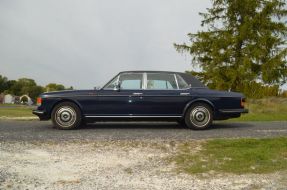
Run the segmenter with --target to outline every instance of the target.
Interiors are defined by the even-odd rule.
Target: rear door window
[[[147,89],[156,90],[167,90],[178,89],[177,84],[175,78],[176,77],[172,74],[160,73],[147,73]]]

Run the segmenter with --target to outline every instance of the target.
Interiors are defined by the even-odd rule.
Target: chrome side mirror
[[[115,84],[114,89],[116,91],[120,91],[121,87],[121,82],[119,81]]]

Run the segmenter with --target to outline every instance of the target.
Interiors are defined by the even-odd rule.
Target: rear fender
[[[196,99],[195,99],[187,103],[183,111],[183,113],[182,117],[184,118],[187,111],[192,104],[201,102],[206,104],[210,106],[212,108],[213,112],[213,115],[215,110],[214,104],[210,101],[204,98],[198,98]]]

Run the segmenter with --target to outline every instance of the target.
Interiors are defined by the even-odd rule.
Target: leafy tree
[[[42,93],[44,92],[44,88],[41,86],[35,85],[37,86],[34,86],[30,87],[28,93],[27,93],[34,102],[36,102],[36,98]]]
[[[0,93],[3,92],[7,94],[9,93],[17,96],[21,96],[25,94],[29,96],[35,103],[36,98],[42,93],[45,91],[56,91],[65,90],[66,88],[61,84],[52,83],[48,84],[45,88],[36,84],[36,83],[33,79],[25,78],[21,78],[16,81],[17,80],[9,80],[1,75],[0,76]],[[72,90],[73,88],[72,86],[66,89]]]
[[[7,84],[7,88],[4,90],[4,94],[14,94],[11,89],[12,89],[12,85],[13,87],[17,81],[15,80],[8,80],[6,84]]]
[[[263,84],[272,85],[280,85],[286,82],[287,70],[286,55],[287,57],[286,41],[287,29],[286,25],[281,19],[287,16],[287,13],[285,0],[212,0],[213,8],[207,9],[207,13],[199,13],[203,17],[202,26],[207,29],[194,34],[188,34],[191,44],[174,44],[177,51],[190,53],[192,56],[192,62],[193,66],[200,67],[201,72],[191,72],[197,76],[211,87],[218,89],[244,90],[245,86],[251,82],[259,81]]]
[[[65,90],[65,87],[61,84],[51,83],[47,85],[46,85],[45,89],[46,87],[46,91],[58,91]]]
[[[11,93],[18,96],[25,94],[28,94],[28,96],[30,91],[31,93],[31,87],[32,89],[35,85],[36,87],[36,82],[32,79],[25,78],[21,78],[19,79],[12,85],[10,89],[10,93]]]
[[[3,91],[7,90],[8,85],[7,87],[7,81],[8,83],[7,77],[5,77],[1,75],[0,76],[0,93],[5,92]]]

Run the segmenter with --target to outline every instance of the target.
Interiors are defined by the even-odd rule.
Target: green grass
[[[3,108],[0,107],[0,117],[4,117],[2,116],[9,117],[31,117],[36,116],[32,114],[32,108],[30,107],[21,106],[19,107]]]
[[[0,104],[0,107],[5,107],[3,106],[8,107],[6,106],[12,107],[16,105],[14,104]]]
[[[245,173],[269,173],[277,171],[287,170],[287,138],[262,139],[225,139],[211,140],[201,143],[201,148],[199,151],[195,151],[194,146],[192,142],[185,143],[179,146],[177,153],[169,159],[175,163],[178,171],[192,174],[203,173],[211,171],[240,174]]]
[[[280,98],[272,97],[270,98],[260,99],[248,100],[248,101],[245,107],[249,109],[249,113],[247,114],[242,114],[241,118],[237,118],[229,120],[230,121],[287,121],[287,98]]]

